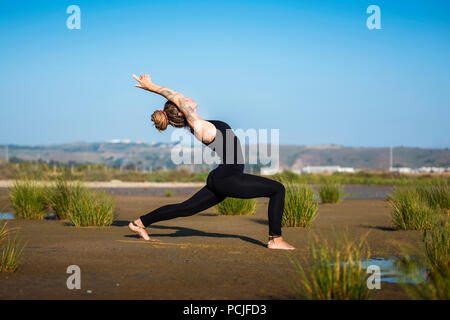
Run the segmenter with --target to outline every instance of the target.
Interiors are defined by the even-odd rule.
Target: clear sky
[[[219,119],[228,122],[234,128],[279,128],[281,144],[339,144],[349,146],[389,146],[450,147],[450,1],[378,1],[242,1],[132,1],[71,1],[34,1],[0,0],[0,144],[12,143],[33,145],[85,141],[90,142],[121,138],[149,141],[169,141],[172,128],[161,134],[151,126],[150,116],[154,109],[162,107],[165,99],[133,87],[132,73],[149,73],[154,82],[177,90],[199,102],[199,113],[207,119]],[[66,8],[74,3],[81,8],[81,30],[69,30],[66,26]],[[381,8],[381,30],[368,30],[366,8],[373,3]]]

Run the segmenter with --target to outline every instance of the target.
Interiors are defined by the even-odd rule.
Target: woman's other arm
[[[146,74],[138,77],[133,74],[133,78],[140,83],[135,85],[136,87],[159,94],[175,104],[185,116],[189,125],[194,131],[194,135],[200,140],[206,143],[208,143],[214,140],[216,132],[215,128],[213,124],[200,118],[196,112],[196,106],[192,99],[187,99],[180,93],[174,90],[154,84],[151,80],[150,76]]]

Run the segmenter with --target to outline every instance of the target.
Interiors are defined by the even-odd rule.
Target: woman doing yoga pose
[[[151,240],[145,228],[155,222],[193,215],[219,203],[227,197],[241,198],[246,199],[260,197],[266,197],[270,198],[268,209],[269,231],[269,237],[268,248],[275,249],[295,249],[291,245],[284,241],[281,235],[281,223],[285,198],[285,189],[283,185],[276,181],[262,177],[243,173],[244,167],[241,146],[239,140],[234,134],[229,125],[224,122],[215,120],[204,120],[197,113],[197,104],[190,97],[186,98],[181,94],[173,90],[152,83],[149,75],[143,75],[139,77],[132,75],[140,83],[135,86],[161,95],[167,99],[164,110],[158,110],[153,113],[151,118],[158,130],[165,130],[169,124],[175,127],[189,127],[196,138],[217,153],[222,162],[208,174],[206,186],[201,189],[190,198],[182,203],[165,205],[129,223],[129,228],[146,240]]]

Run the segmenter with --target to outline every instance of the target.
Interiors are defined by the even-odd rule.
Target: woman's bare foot
[[[145,228],[140,219],[138,219],[133,222],[130,222],[128,226],[130,230],[136,233],[142,238],[147,241],[151,240],[150,239],[150,237],[145,229]]]
[[[275,249],[290,250],[294,250],[295,248],[291,245],[285,241],[284,241],[282,237],[277,237],[270,240],[269,239],[268,246],[266,246],[270,249]]]

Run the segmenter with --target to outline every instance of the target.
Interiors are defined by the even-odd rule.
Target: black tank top
[[[238,137],[234,133],[231,128],[228,124],[222,121],[216,120],[205,120],[211,123],[216,127],[216,135],[214,139],[211,143],[203,143],[218,155],[221,160],[219,167],[224,167],[221,169],[228,169],[240,171],[242,172],[244,169],[244,160],[241,145]],[[193,132],[192,128],[190,132]]]

